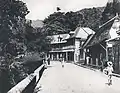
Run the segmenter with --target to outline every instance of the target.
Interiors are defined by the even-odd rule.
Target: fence
[[[35,70],[33,74],[32,72],[30,75],[20,82],[6,93],[33,93],[35,88],[41,77],[44,70],[44,64],[42,65]]]

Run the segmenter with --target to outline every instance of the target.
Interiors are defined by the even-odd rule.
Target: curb
[[[89,70],[97,71],[97,69],[91,68],[87,66],[76,63],[74,63],[75,65],[80,66],[84,68],[91,69]],[[113,73],[113,76],[120,78],[120,75],[118,74]]]
[[[97,69],[89,68],[91,67],[85,66],[80,64],[74,63],[75,65],[80,66],[84,68],[91,69],[89,70],[97,71]]]
[[[113,73],[113,76],[120,78],[120,75],[118,74]]]

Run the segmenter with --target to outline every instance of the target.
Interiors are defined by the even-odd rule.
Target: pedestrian
[[[46,70],[47,68],[47,61],[45,57],[43,60],[43,63]]]
[[[87,63],[86,61],[86,64],[89,65],[89,58],[91,57],[87,56],[86,59]]]
[[[48,65],[50,65],[50,58],[48,56],[47,62],[48,60]]]
[[[112,81],[113,69],[113,63],[110,61],[108,61],[107,64],[108,65],[106,69],[107,70],[108,78],[108,85],[112,85]]]
[[[100,69],[101,73],[103,70],[103,65],[104,67],[103,62],[104,61],[101,61]]]
[[[61,62],[62,66],[63,68],[64,66],[64,57],[63,57]]]

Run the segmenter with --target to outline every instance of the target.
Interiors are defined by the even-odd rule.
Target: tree
[[[108,1],[108,2],[105,8],[103,14],[102,12],[102,17],[101,21],[104,23],[114,17],[117,13],[120,14],[120,0],[111,0],[113,1]]]
[[[10,78],[12,73],[10,72],[11,70],[10,68],[13,61],[13,58],[24,51],[24,39],[25,23],[25,17],[29,12],[26,6],[26,4],[21,1],[17,0],[0,0],[0,46],[1,50],[0,51],[0,55],[5,57],[5,62],[3,62],[3,67],[0,67],[0,71],[4,72],[3,71],[5,70],[4,76],[1,75],[0,78],[1,82],[5,83],[0,87],[0,89],[1,93],[6,93],[6,91],[11,87],[6,85],[11,82],[8,81],[12,81],[12,78]],[[2,88],[3,87],[7,88],[5,90]],[[9,79],[11,80],[6,80]]]
[[[64,12],[56,12],[54,13],[49,16],[48,15],[48,19],[47,17],[43,22],[44,22],[44,25],[42,29],[44,29],[42,30],[48,33],[48,35],[59,34],[57,33],[61,33],[65,32],[63,33],[67,32],[67,29],[65,29],[66,27],[65,26],[67,25],[64,25],[65,21],[65,20],[64,16],[65,18]]]
[[[9,47],[9,45],[12,46],[10,45],[14,46],[12,49],[17,49],[17,47],[19,43],[23,43],[24,39],[25,23],[25,17],[28,13],[27,7],[26,7],[25,3],[21,2],[23,1],[15,0],[1,0],[0,7],[1,7],[0,10],[0,34],[1,32],[0,36],[1,34],[0,38],[1,36],[0,40],[1,46],[2,44],[3,53],[8,53],[12,55],[12,56],[16,56],[17,51],[15,50],[15,53],[11,53],[13,52]],[[10,50],[12,51],[7,51]]]
[[[93,7],[95,8],[90,8],[79,10],[81,11],[73,12],[71,11],[66,13],[62,12],[56,12],[48,16],[48,18],[44,19],[43,23],[44,22],[43,30],[44,28],[45,30],[50,35],[57,34],[70,33],[68,32],[73,31],[79,26],[84,27],[88,27],[94,30],[95,31],[97,31],[97,29],[101,23],[100,18],[101,20],[102,14],[104,7],[99,7],[97,8]]]
[[[41,27],[35,28],[33,28],[29,22],[26,24],[26,30],[25,35],[26,41],[27,51],[32,52],[36,52],[40,53],[41,52],[45,52],[49,51],[50,47],[50,38],[46,37],[48,36],[48,33],[43,29],[45,28],[39,28]]]

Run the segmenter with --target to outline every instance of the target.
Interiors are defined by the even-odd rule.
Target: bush
[[[0,63],[0,93],[5,93],[11,88],[21,81],[22,80],[28,76],[28,74],[32,73],[37,68],[41,65],[42,65],[42,58],[40,58],[38,53],[33,53],[28,55],[27,55],[22,58],[14,60],[15,61],[10,64],[11,65],[6,64],[5,60],[1,60]]]
[[[42,58],[39,57],[41,56],[37,53],[33,53],[29,54],[24,57],[23,58],[23,63],[22,63],[26,69],[27,67],[28,69],[28,74],[32,73],[33,71],[41,65],[42,65]]]
[[[31,53],[23,57],[23,61],[24,63],[33,62],[41,60],[40,55],[37,53]]]

